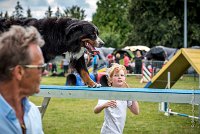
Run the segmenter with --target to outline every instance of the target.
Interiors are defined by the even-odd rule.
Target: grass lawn
[[[99,134],[103,121],[103,112],[99,114],[94,114],[93,109],[97,102],[97,99],[74,99],[56,98],[52,98],[43,119],[43,126],[45,134]],[[189,118],[178,116],[164,116],[164,113],[158,111],[158,103],[146,102],[139,102],[140,108],[140,113],[138,116],[132,115],[128,109],[126,124],[124,130],[124,134],[191,134],[200,134],[200,124],[197,120],[193,120]],[[199,112],[198,106],[194,106],[187,104],[174,104],[170,103],[170,107],[172,111],[198,116]],[[199,84],[197,79],[186,77],[182,78],[184,79],[178,81],[173,88],[186,89],[197,89]],[[64,85],[66,81],[64,77],[44,77],[41,84],[58,85]],[[128,82],[131,87],[144,87],[145,84],[139,83],[140,79],[134,76],[130,76],[126,78]],[[33,96],[29,98],[37,105],[41,105],[43,97],[35,97]]]

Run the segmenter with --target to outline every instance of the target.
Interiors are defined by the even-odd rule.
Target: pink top
[[[128,56],[125,56],[124,59],[124,66],[126,66],[127,67],[129,63],[129,61],[130,61]]]

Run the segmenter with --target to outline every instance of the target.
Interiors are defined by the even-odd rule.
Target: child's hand
[[[111,100],[106,103],[104,105],[105,108],[112,107],[110,108],[114,108],[118,105],[117,104],[116,100]]]

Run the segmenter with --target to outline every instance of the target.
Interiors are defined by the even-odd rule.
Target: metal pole
[[[167,88],[170,89],[171,88],[171,84],[170,86],[171,82],[170,84],[171,80],[171,74],[172,73],[168,72],[168,79]]]
[[[187,0],[184,0],[184,48],[187,48]]]

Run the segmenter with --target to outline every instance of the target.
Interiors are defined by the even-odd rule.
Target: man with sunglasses
[[[40,91],[40,85],[41,77],[45,67],[43,55],[40,47],[43,46],[44,42],[38,32],[34,27],[30,27],[24,28],[20,26],[13,26],[6,32],[1,34],[0,39],[0,125],[0,133],[9,134],[41,134],[43,133],[40,113],[37,107],[33,103],[28,100],[28,96],[30,96]]]

